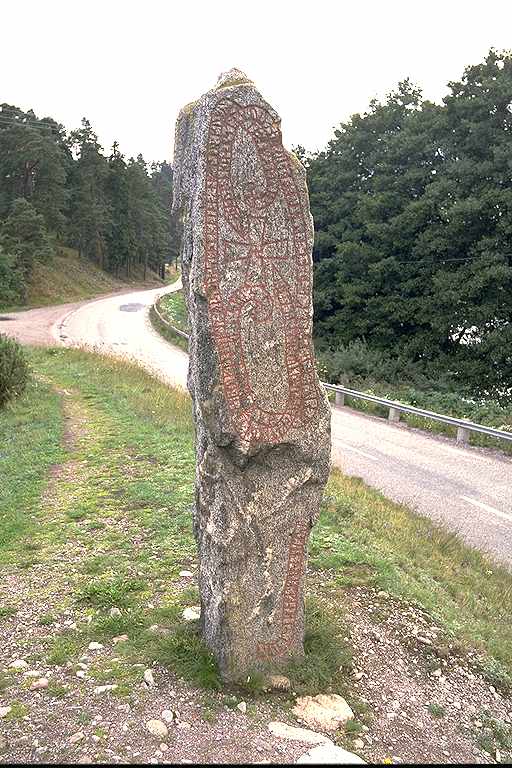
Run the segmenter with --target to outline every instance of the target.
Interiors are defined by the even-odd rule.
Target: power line
[[[471,257],[454,258],[446,259],[441,258],[437,261],[428,261],[424,260],[414,261],[405,261],[395,262],[398,264],[407,265],[411,265],[434,264],[434,265],[451,262],[461,262],[466,261],[477,260],[482,258],[482,256],[475,256]]]
[[[13,126],[22,127],[40,127],[58,130],[60,125],[56,123],[50,123],[45,121],[32,118],[23,121],[14,117],[5,115],[0,111],[0,121],[9,124]]]

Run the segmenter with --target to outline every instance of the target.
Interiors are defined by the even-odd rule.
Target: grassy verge
[[[197,567],[191,520],[194,468],[193,435],[190,402],[186,395],[162,385],[138,367],[78,350],[33,350],[29,357],[39,379],[23,397],[0,416],[4,439],[1,450],[3,488],[0,537],[4,567],[49,569],[40,624],[51,624],[53,615],[72,605],[91,621],[47,640],[46,661],[53,664],[77,663],[87,640],[100,641],[127,634],[115,647],[119,661],[105,669],[99,664],[92,670],[99,685],[106,680],[117,683],[116,695],[126,696],[141,679],[134,662],[158,662],[208,688],[221,687],[216,665],[200,640],[197,627],[181,621],[183,607],[197,602],[197,591],[179,576],[180,569]],[[333,472],[326,492],[322,512],[311,539],[312,576],[307,614],[306,662],[290,669],[296,691],[306,692],[329,686],[345,694],[350,661],[344,605],[348,591],[356,585],[375,586],[405,601],[421,605],[454,637],[487,653],[486,668],[496,681],[506,682],[512,671],[512,575],[497,567],[450,535],[357,481]],[[38,583],[24,599],[40,599]],[[7,616],[18,607],[4,605]],[[59,472],[48,470],[59,461]],[[250,685],[258,691],[257,678]]]
[[[29,286],[26,305],[17,309],[53,305],[89,299],[101,294],[113,292],[124,289],[129,290],[131,286],[147,284],[149,288],[163,283],[154,272],[148,271],[146,282],[143,278],[143,271],[140,266],[135,269],[130,279],[117,278],[103,270],[86,258],[81,258],[76,250],[62,246],[59,246],[53,259],[47,264],[36,262]],[[16,309],[16,307],[2,307],[2,311]],[[171,278],[175,273],[174,269],[168,274]]]
[[[166,321],[179,330],[188,333],[189,331],[186,306],[182,291],[181,290],[162,296],[156,303],[157,307],[160,314]],[[160,319],[153,306],[150,311],[150,319],[155,329],[167,340],[171,343],[178,346],[186,352],[188,349],[188,344],[186,339],[174,332],[172,328]]]

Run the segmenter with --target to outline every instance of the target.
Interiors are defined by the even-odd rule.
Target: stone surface
[[[271,690],[284,691],[290,690],[291,686],[291,682],[289,678],[283,675],[269,675],[268,681],[267,688]]]
[[[30,686],[30,690],[34,691],[37,690],[42,690],[48,688],[48,686],[49,682],[47,678],[43,677],[33,682]]]
[[[204,639],[215,655],[225,680],[240,678],[256,668],[267,668],[303,653],[304,615],[303,587],[308,538],[328,475],[330,451],[330,409],[316,372],[312,341],[312,253],[313,233],[304,169],[299,161],[282,147],[279,117],[244,74],[234,69],[221,77],[216,87],[182,110],[177,123],[174,171],[174,208],[182,224],[182,275],[190,325],[188,386],[192,396],[196,431],[196,496],[194,528],[199,550],[199,579]]]
[[[201,614],[201,610],[200,606],[194,606],[190,607],[186,607],[182,613],[182,618],[186,621],[196,621],[200,618]]]
[[[8,666],[12,669],[19,671],[27,669],[29,665],[26,661],[21,659],[18,659],[14,661]]]
[[[268,728],[271,733],[278,737],[293,741],[297,741],[308,744],[332,744],[329,738],[323,734],[319,733],[303,728],[294,727],[279,721],[273,721],[268,724]]]
[[[168,737],[168,729],[164,722],[160,720],[155,719],[151,719],[146,723],[146,727],[149,732],[153,735],[161,739]]]
[[[349,720],[353,718],[354,714],[344,698],[336,694],[320,694],[314,697],[309,696],[299,697],[292,711],[296,717],[310,727],[329,732],[334,732]]]
[[[307,763],[316,764],[366,764],[364,760],[357,755],[346,750],[331,743],[326,743],[311,749],[296,761],[299,764]]]

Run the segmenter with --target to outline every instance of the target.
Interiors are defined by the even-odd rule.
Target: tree
[[[354,116],[339,128],[325,151],[308,159],[308,173],[315,226],[315,332],[321,343],[334,347],[362,338],[373,348],[386,351],[422,366],[449,368],[478,389],[489,391],[501,387],[490,356],[495,344],[485,341],[509,327],[512,310],[512,187],[510,169],[510,135],[512,127],[512,55],[491,51],[483,64],[467,68],[460,82],[449,83],[450,91],[441,107],[422,100],[420,91],[406,80],[381,104],[373,101],[367,114]],[[482,368],[468,365],[478,357],[487,362]]]
[[[78,249],[79,253],[96,262],[104,269],[108,264],[108,260],[106,244],[108,231],[111,224],[111,211],[108,204],[106,188],[109,171],[107,160],[103,155],[96,135],[87,119],[83,117],[81,129],[71,132],[68,141],[68,147],[76,159],[70,172],[70,196],[68,233],[71,243]]]
[[[35,261],[47,262],[53,257],[53,247],[45,227],[44,219],[25,198],[20,198],[13,203],[11,212],[0,229],[0,245],[4,253],[3,260],[3,267],[5,271],[9,266],[12,272],[10,282],[12,291],[12,285],[19,286],[16,290],[20,293],[25,294],[26,284],[30,278]]]
[[[32,111],[25,113],[13,106],[4,103],[0,107],[0,201],[0,219],[7,216],[15,199],[22,197],[31,202],[35,209],[44,216],[48,229],[63,235],[65,222],[65,211],[68,195],[66,187],[67,173],[71,159],[66,151],[64,129],[51,118],[38,119]]]

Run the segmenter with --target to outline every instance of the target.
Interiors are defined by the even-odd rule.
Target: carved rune
[[[206,168],[204,227],[205,261],[205,289],[224,393],[232,426],[243,442],[279,443],[290,429],[304,426],[317,413],[318,403],[313,352],[310,337],[311,314],[310,242],[309,227],[294,176],[292,161],[283,147],[279,127],[272,112],[259,106],[245,106],[225,98],[213,110],[208,134]]]

